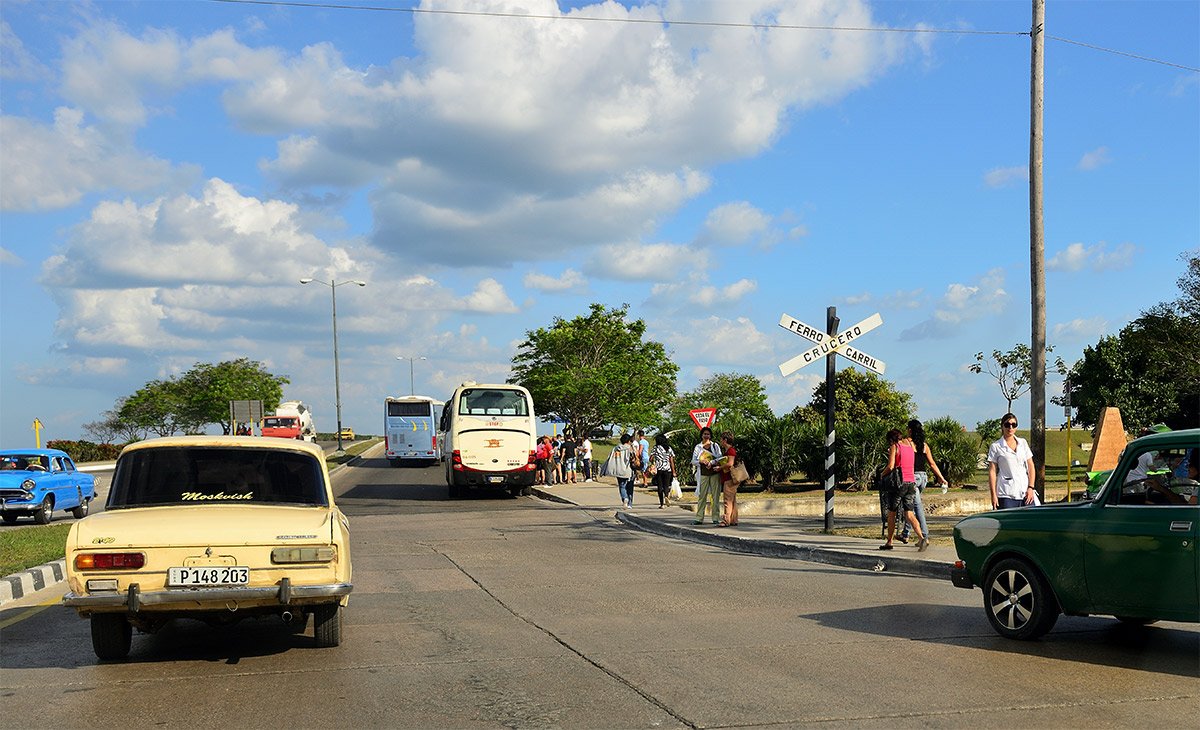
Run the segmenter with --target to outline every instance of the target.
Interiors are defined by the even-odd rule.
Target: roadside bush
[[[889,429],[889,423],[879,418],[865,418],[852,422],[835,424],[836,437],[835,446],[835,468],[840,484],[848,484],[849,489],[858,490],[870,488],[876,468],[886,465],[887,455],[886,433]],[[809,480],[823,483],[825,464],[825,429],[823,421],[810,420],[800,425],[797,441],[801,451],[800,468]]]
[[[949,417],[943,417],[924,422],[924,427],[928,443],[936,461],[946,479],[955,485],[961,485],[972,477],[976,469],[979,439],[966,432],[961,424]]]
[[[100,461],[110,461],[116,459],[122,447],[111,444],[98,444],[83,440],[76,441],[72,440],[51,440],[46,443],[46,448],[62,450],[76,462],[81,463]]]
[[[992,443],[999,439],[1001,427],[999,418],[994,418],[976,423],[976,431],[979,441],[979,452],[985,452]]]

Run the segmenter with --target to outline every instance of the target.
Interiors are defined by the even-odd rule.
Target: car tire
[[[82,519],[88,515],[90,507],[90,501],[84,501],[78,506],[72,509],[71,512],[72,516],[77,519]]]
[[[531,496],[533,493],[533,488],[530,486],[526,486],[521,489],[521,496]]]
[[[15,524],[19,516],[15,513],[9,513],[5,512],[0,518],[4,524]]]
[[[335,647],[340,644],[342,623],[342,608],[340,604],[318,606],[313,611],[314,635],[317,648],[323,648]]]
[[[92,644],[95,653],[98,658],[105,661],[118,661],[126,658],[131,647],[132,626],[123,614],[113,613],[97,613],[91,615],[90,620]]]
[[[34,513],[34,520],[36,524],[45,525],[50,523],[53,518],[53,499],[48,494],[43,500],[38,508]]]
[[[1060,610],[1052,590],[1038,571],[1026,561],[1018,558],[1009,558],[1000,561],[989,570],[983,586],[985,612],[994,630],[1003,637],[1020,640],[1036,639],[1049,631],[1057,620]]]

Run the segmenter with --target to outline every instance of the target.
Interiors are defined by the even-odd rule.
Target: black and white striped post
[[[822,332],[811,326],[786,314],[781,315],[779,325],[797,335],[812,341],[814,345],[804,352],[779,366],[782,377],[786,377],[803,367],[824,357],[826,361],[826,403],[825,422],[826,428],[824,490],[825,501],[824,528],[827,533],[833,530],[834,488],[836,484],[835,446],[836,442],[835,420],[836,394],[835,385],[836,369],[835,356],[840,354],[859,366],[883,375],[886,367],[883,362],[853,347],[849,343],[882,324],[882,317],[877,313],[838,333],[839,319],[836,313],[836,307],[828,307],[826,331]]]
[[[826,395],[825,416],[825,458],[824,491],[824,531],[829,534],[833,529],[833,511],[834,489],[836,482],[836,460],[835,443],[836,439],[835,416],[836,394],[835,384],[836,372],[836,350],[831,350],[826,357],[826,376],[825,391]],[[839,319],[836,314],[836,307],[830,306],[827,310],[827,335],[832,339],[836,337],[839,323]]]

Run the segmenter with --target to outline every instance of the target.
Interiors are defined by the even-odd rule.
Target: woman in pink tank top
[[[886,543],[880,546],[881,551],[893,549],[897,512],[902,509],[906,520],[912,528],[917,537],[917,549],[924,552],[930,543],[921,530],[919,523],[914,513],[916,488],[914,472],[915,456],[915,446],[911,439],[903,438],[898,428],[888,432],[889,448],[889,457],[885,477],[898,468],[902,478],[900,489],[892,490],[887,494],[887,534]]]

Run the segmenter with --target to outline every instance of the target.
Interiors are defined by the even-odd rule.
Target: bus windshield
[[[491,388],[476,388],[464,390],[459,401],[458,415],[489,416],[528,416],[530,412],[526,398],[522,392],[514,390]]]

